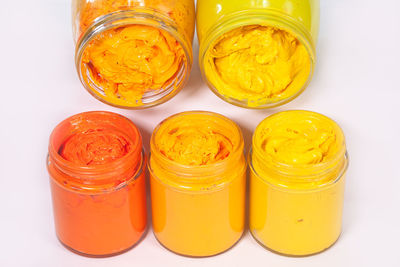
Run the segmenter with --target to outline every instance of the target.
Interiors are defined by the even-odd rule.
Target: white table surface
[[[321,0],[321,24],[318,48],[318,61],[314,78],[307,90],[298,98],[285,106],[271,110],[247,110],[227,104],[214,95],[201,79],[196,56],[189,84],[172,100],[155,108],[139,111],[122,110],[110,107],[94,99],[80,84],[74,68],[74,45],[72,39],[70,15],[70,0],[20,0],[0,2],[0,128],[0,266],[80,267],[105,266],[263,266],[325,266],[400,266],[400,152],[400,82],[400,1],[396,0]],[[192,109],[216,111],[229,117],[240,125],[244,133],[247,150],[254,127],[265,117],[277,111],[292,109],[308,109],[328,115],[341,125],[346,135],[350,160],[346,186],[343,231],[341,238],[332,248],[319,255],[302,258],[292,258],[276,255],[259,246],[248,232],[234,248],[223,254],[211,258],[195,259],[178,256],[164,249],[155,239],[151,230],[139,245],[124,254],[112,258],[95,259],[78,256],[65,249],[58,241],[55,235],[48,179],[45,162],[49,134],[55,125],[70,115],[88,110],[107,110],[120,113],[130,118],[141,128],[146,146],[153,128],[163,119],[175,113]],[[195,39],[194,54],[198,53],[198,45]]]

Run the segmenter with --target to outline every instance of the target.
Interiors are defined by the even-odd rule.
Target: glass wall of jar
[[[318,113],[307,111],[288,111],[278,113],[267,118],[257,127],[253,136],[252,150],[249,155],[250,175],[250,230],[255,239],[262,245],[271,250],[285,255],[302,256],[318,253],[330,247],[338,238],[341,232],[342,211],[344,192],[345,175],[348,164],[345,141],[343,133],[339,126],[332,120]]]
[[[319,0],[276,0],[262,1],[240,0],[197,0],[197,32],[200,45],[199,56],[199,63],[203,77],[213,92],[224,100],[235,105],[248,108],[268,108],[278,106],[293,100],[305,89],[312,77],[315,64],[316,53],[315,49],[319,25]]]
[[[88,112],[75,115],[65,120],[55,127],[50,137],[47,167],[50,177],[56,233],[61,243],[71,250],[80,254],[91,256],[108,256],[123,252],[136,244],[144,234],[146,229],[145,167],[147,162],[142,149],[142,139],[138,129],[130,120],[117,114],[109,112]]]
[[[243,153],[243,140],[241,131],[234,122],[218,114],[209,112],[194,111],[177,114],[163,121],[154,131],[151,138],[151,153],[149,166],[150,174],[153,228],[154,233],[158,241],[169,250],[182,255],[200,257],[218,254],[232,247],[241,237],[244,230],[245,210],[246,165]]]
[[[195,10],[193,0],[72,0],[73,31],[76,45],[75,58],[76,68],[80,79],[85,88],[96,98],[113,106],[132,109],[150,107],[167,101],[180,91],[188,79],[192,63],[192,43],[194,31]]]

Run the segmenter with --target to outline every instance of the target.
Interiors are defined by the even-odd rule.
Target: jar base
[[[240,242],[240,241],[243,237],[245,233],[245,231],[243,231],[240,237],[228,248],[220,252],[208,255],[199,255],[201,256],[193,255],[188,255],[184,254],[174,251],[167,247],[159,240],[154,232],[153,230],[153,232],[154,236],[157,241],[162,247],[171,252],[179,256],[190,258],[204,258],[213,257],[224,253],[230,250]]]
[[[71,247],[66,244],[57,236],[57,238],[62,245],[67,249],[72,252],[78,255],[90,258],[104,258],[117,256],[122,254],[132,249],[142,242],[144,240],[148,233],[148,227],[146,227],[145,231],[144,231],[139,239],[132,245],[127,248],[120,251],[108,254],[91,254],[83,252],[82,252]]]
[[[270,248],[265,245],[260,241],[258,240],[251,230],[249,230],[250,233],[252,237],[260,246],[269,251],[275,254],[277,254],[281,256],[296,258],[310,257],[311,256],[317,255],[326,251],[335,245],[340,238],[341,236],[341,232],[339,235],[337,239],[329,246],[320,251],[308,254],[300,255],[288,254],[280,252],[276,250]]]

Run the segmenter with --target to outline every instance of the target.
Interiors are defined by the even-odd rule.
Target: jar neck
[[[251,169],[259,178],[273,186],[283,188],[310,189],[314,189],[328,186],[338,181],[343,175],[347,169],[348,165],[348,155],[345,146],[330,160],[325,162],[315,164],[293,165],[281,163],[274,160],[269,157],[259,148],[253,146],[249,153],[249,164]]]
[[[211,164],[198,166],[184,165],[173,161],[166,158],[165,156],[158,152],[151,153],[151,162],[155,164],[165,172],[169,174],[174,179],[176,183],[191,184],[201,184],[205,183],[216,182],[220,179],[224,179],[224,174],[231,170],[236,168],[244,158],[243,153],[237,150],[222,161]],[[241,150],[243,152],[243,146]]]
[[[310,32],[300,23],[285,13],[276,10],[266,9],[253,9],[249,10],[244,10],[232,13],[226,16],[223,16],[220,20],[216,22],[214,27],[209,30],[200,41],[199,56],[199,61],[202,70],[207,52],[219,37],[228,32],[239,27],[250,25],[257,25],[272,26],[286,30],[294,35],[305,47],[310,57],[311,65],[315,65],[316,51],[316,47]]]
[[[103,165],[99,168],[95,168],[72,166],[60,160],[59,156],[49,153],[47,160],[47,166],[53,180],[61,186],[72,191],[77,191],[81,193],[91,193],[89,194],[103,193],[117,190],[121,188],[140,177],[144,171],[144,168],[146,164],[146,159],[144,151],[141,151],[140,156],[131,157],[127,157],[120,161],[117,161],[110,164]]]
[[[153,9],[149,8],[136,7],[135,10],[126,10],[118,11],[96,18],[92,24],[81,33],[76,42],[75,57],[75,66],[81,82],[92,95],[99,100],[107,104],[120,108],[137,109],[146,108],[158,105],[170,99],[178,93],[180,88],[182,88],[187,82],[191,68],[193,59],[192,48],[192,41],[182,34],[183,30],[179,29],[178,25],[169,17]],[[174,37],[181,46],[183,50],[186,59],[177,73],[176,82],[171,83],[163,90],[157,90],[157,92],[149,95],[143,96],[143,106],[125,106],[105,101],[102,97],[103,89],[98,87],[95,83],[90,80],[88,70],[82,67],[82,61],[85,50],[91,41],[100,34],[111,29],[135,24],[149,26],[162,30]]]

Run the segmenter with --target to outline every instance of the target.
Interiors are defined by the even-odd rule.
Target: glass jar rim
[[[166,165],[171,167],[170,170],[179,174],[182,178],[189,177],[189,178],[195,174],[200,173],[206,178],[217,176],[226,169],[229,164],[238,160],[243,153],[244,143],[243,136],[241,130],[237,124],[228,118],[220,114],[212,112],[206,111],[185,111],[173,115],[164,120],[158,124],[154,130],[150,140],[151,156],[157,160],[162,166]],[[190,115],[194,115],[192,114],[210,116],[226,122],[237,132],[238,142],[228,157],[220,161],[211,164],[203,165],[187,165],[176,162],[170,159],[161,153],[156,153],[159,152],[156,148],[155,138],[157,133],[161,128],[162,124],[170,120],[176,119],[180,117]],[[208,175],[204,175],[209,169],[214,170]]]
[[[99,184],[110,182],[120,175],[129,174],[128,176],[133,175],[138,172],[144,160],[144,154],[142,146],[142,138],[139,130],[134,123],[127,118],[116,113],[104,111],[90,111],[73,115],[59,123],[53,130],[49,138],[48,155],[48,163],[53,163],[56,170],[57,170],[73,179]],[[66,160],[58,152],[60,146],[56,147],[56,135],[61,135],[61,131],[70,124],[73,125],[73,120],[79,119],[81,117],[91,118],[94,116],[101,116],[105,118],[107,117],[111,119],[118,120],[128,127],[132,132],[131,141],[133,141],[132,148],[126,155],[109,163],[92,166],[84,166],[77,163]],[[79,132],[79,127],[74,129]],[[67,137],[71,134],[66,134],[65,137]]]
[[[347,169],[348,161],[348,156],[344,134],[340,126],[332,119],[322,114],[316,112],[304,110],[289,110],[276,113],[266,118],[257,125],[252,138],[252,144],[250,152],[249,165],[253,166],[255,173],[256,171],[252,163],[253,161],[253,157],[256,156],[258,160],[262,163],[263,167],[275,173],[286,177],[293,182],[305,183],[318,181],[314,177],[321,177],[324,175],[341,168],[339,172],[343,172],[343,169]],[[340,144],[340,149],[336,152],[335,156],[331,158],[327,161],[313,164],[296,164],[296,165],[280,162],[262,151],[260,147],[255,145],[256,143],[257,137],[265,123],[270,120],[282,115],[291,113],[292,112],[300,112],[312,116],[317,119],[322,119],[328,121],[335,129],[339,133],[342,140]],[[307,172],[301,175],[297,174],[304,172],[305,169]]]
[[[253,164],[252,157],[251,158],[252,150],[250,149],[248,157],[248,164],[251,172],[253,172],[255,176],[263,182],[276,189],[282,191],[289,192],[294,193],[292,192],[299,193],[307,193],[315,191],[318,191],[329,187],[335,184],[341,180],[345,175],[349,165],[349,157],[347,152],[345,153],[344,158],[343,166],[342,167],[338,173],[335,178],[330,180],[326,183],[321,184],[315,187],[296,189],[288,187],[283,186],[280,184],[273,183],[269,180],[264,178],[258,173]]]
[[[199,49],[199,63],[203,79],[211,90],[221,99],[231,104],[241,107],[251,109],[263,109],[272,108],[283,105],[297,98],[307,87],[310,82],[314,72],[314,69],[316,53],[315,45],[310,34],[301,23],[298,22],[290,16],[278,10],[262,9],[249,9],[233,12],[221,18],[208,32],[204,34],[205,38]],[[247,101],[240,100],[221,94],[207,77],[205,69],[205,64],[206,56],[212,46],[219,37],[228,32],[239,27],[246,26],[256,24],[273,26],[290,32],[303,44],[310,58],[310,69],[308,78],[301,88],[294,94],[288,97],[275,102],[266,103],[261,105],[249,106]]]
[[[94,97],[100,101],[111,106],[126,109],[141,109],[153,107],[161,104],[171,99],[184,87],[188,80],[192,65],[193,59],[192,44],[181,31],[183,31],[171,18],[152,8],[139,7],[135,7],[135,10],[123,10],[115,11],[97,18],[94,21],[79,37],[76,44],[75,55],[75,67],[77,71],[79,79],[89,93]],[[81,68],[81,64],[84,51],[93,39],[100,34],[110,29],[134,24],[149,26],[162,30],[166,32],[176,39],[184,51],[185,59],[177,73],[178,84],[171,84],[165,89],[161,90],[151,97],[152,98],[149,102],[142,105],[134,106],[122,105],[110,102],[101,97],[101,93],[92,85],[85,81],[84,74]]]

